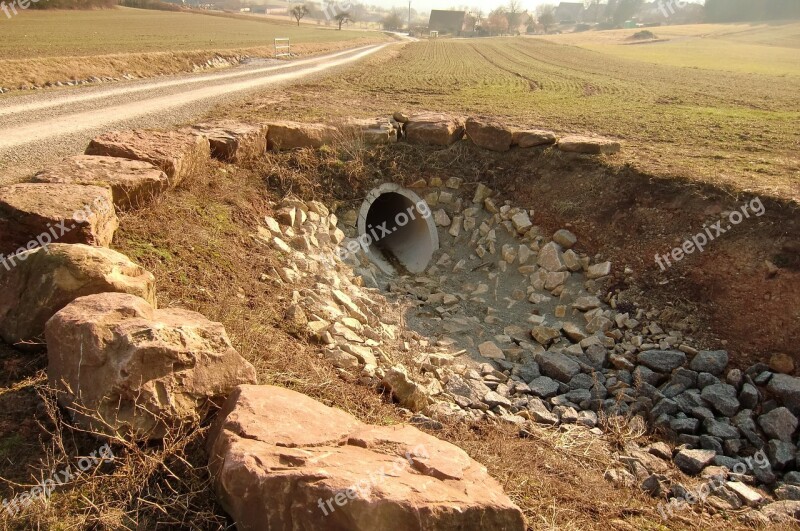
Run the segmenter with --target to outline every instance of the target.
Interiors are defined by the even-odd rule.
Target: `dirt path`
[[[195,118],[221,102],[230,104],[232,99],[245,103],[249,91],[276,84],[279,90],[290,82],[355,62],[382,49],[387,45],[362,47],[319,57],[289,62],[265,61],[214,74],[172,76],[165,79],[139,81],[111,87],[99,87],[73,91],[50,92],[3,99],[0,108],[0,184],[23,180],[52,160],[82,151],[91,137],[112,127],[166,127],[182,123]]]

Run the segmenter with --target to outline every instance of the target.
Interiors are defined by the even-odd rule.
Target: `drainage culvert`
[[[383,271],[390,274],[396,272],[396,266],[400,266],[411,273],[419,273],[425,271],[434,253],[439,247],[439,236],[429,207],[425,201],[412,191],[390,182],[370,191],[362,204],[357,222],[358,238],[368,257]]]

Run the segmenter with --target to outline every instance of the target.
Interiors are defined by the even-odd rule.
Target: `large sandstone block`
[[[207,138],[187,132],[171,131],[167,132],[135,130],[131,131],[111,131],[91,140],[84,154],[117,157],[143,161],[151,163],[163,170],[169,178],[172,188],[193,174],[210,158],[210,145]]]
[[[241,160],[249,156],[253,156],[265,153],[267,145],[268,126],[264,124],[254,125],[228,120],[218,122],[198,124],[191,127],[188,131],[204,136],[209,140],[212,157],[224,161],[234,161]]]
[[[268,122],[268,148],[274,150],[281,150],[301,148],[318,148],[333,141],[338,136],[338,130],[333,126],[317,123],[305,123],[288,121]]]
[[[466,132],[472,142],[477,146],[486,149],[499,152],[508,151],[511,147],[513,135],[512,131],[499,122],[484,118],[479,118],[471,117],[466,122]]]
[[[596,137],[590,137],[574,135],[562,138],[558,142],[558,147],[561,151],[585,154],[610,154],[617,153],[620,149],[620,143],[611,139]]]
[[[387,119],[352,119],[347,122],[340,125],[340,129],[344,132],[362,138],[364,142],[369,145],[380,145],[393,143],[397,141],[397,131],[393,125]]]
[[[273,386],[241,386],[234,391],[226,402],[209,434],[208,447],[214,484],[220,503],[232,517],[240,531],[314,529],[360,531],[387,530],[399,531],[440,530],[525,530],[524,517],[482,465],[474,461],[461,449],[408,426],[379,427],[364,424],[345,412],[324,405],[302,394]]]
[[[107,292],[129,293],[141,297],[155,307],[155,280],[152,274],[116,251],[79,244],[51,244],[44,248],[38,248],[18,255],[16,266],[8,269],[0,266],[0,337],[9,344],[15,344],[43,339],[46,322],[56,313],[78,297]]]
[[[122,210],[141,206],[162,193],[169,186],[169,179],[163,171],[149,162],[114,157],[82,155],[67,158],[57,164],[39,172],[33,177],[32,181],[38,183],[93,185],[111,188],[114,205]]]
[[[162,438],[169,429],[182,425],[195,425],[204,417],[213,402],[221,403],[237,385],[256,382],[255,369],[233,348],[222,324],[210,321],[198,313],[174,308],[157,310],[147,301],[130,294],[105,293],[78,298],[47,321],[45,332],[48,350],[48,380],[58,392],[61,404],[72,411],[77,423],[102,433],[123,435],[143,440]]]
[[[464,121],[460,118],[445,114],[435,113],[423,113],[414,115],[409,117],[405,127],[406,138],[409,143],[430,145],[447,146],[462,139],[464,134]]]
[[[20,253],[52,242],[67,243],[80,243],[105,247],[109,246],[118,227],[118,219],[114,209],[111,191],[104,187],[69,184],[25,183],[0,188],[0,253]],[[13,257],[0,260],[0,267],[8,268],[15,261]]]
[[[512,138],[512,145],[516,145],[522,148],[526,148],[554,144],[557,140],[556,136],[553,132],[544,130],[536,130],[532,129],[530,130],[514,131]]]

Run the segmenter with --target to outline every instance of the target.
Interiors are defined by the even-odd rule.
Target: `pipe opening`
[[[370,193],[362,206],[358,227],[359,237],[368,240],[367,254],[384,272],[393,273],[404,270],[410,273],[420,273],[425,271],[434,253],[438,248],[438,236],[429,206],[414,193],[394,185],[384,185]]]

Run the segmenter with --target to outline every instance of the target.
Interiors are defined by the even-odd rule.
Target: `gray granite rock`
[[[787,407],[780,407],[758,417],[758,424],[767,436],[786,442],[792,442],[792,437],[798,426],[798,419]]]
[[[546,376],[541,376],[531,381],[528,385],[533,395],[543,398],[549,398],[556,395],[559,389],[559,384],[554,380]]]
[[[689,365],[689,368],[698,372],[704,372],[719,376],[722,374],[728,363],[728,353],[722,349],[717,351],[700,351],[692,360]]]
[[[769,381],[767,388],[769,392],[779,397],[785,407],[795,414],[800,414],[800,379],[789,375],[781,374],[775,374]]]
[[[738,438],[740,434],[736,427],[730,424],[729,419],[706,419],[703,423],[704,430],[710,435],[723,439],[731,439]]]
[[[650,350],[648,351],[640,352],[637,357],[638,362],[655,371],[664,373],[668,373],[677,368],[685,364],[686,360],[686,354],[680,351],[672,350]]]
[[[510,400],[498,393],[494,391],[489,391],[483,398],[483,402],[491,408],[498,406],[502,406],[510,409],[512,404]]]
[[[680,470],[690,475],[695,475],[699,473],[709,464],[714,460],[716,453],[709,450],[689,450],[685,449],[680,451],[674,456],[673,461]]]
[[[739,395],[739,401],[742,408],[749,409],[753,409],[757,406],[759,398],[759,393],[756,387],[748,383],[744,383],[741,388],[742,389]]]
[[[532,398],[528,404],[528,410],[532,419],[536,422],[541,424],[556,425],[559,421],[558,416],[552,413],[541,399],[537,398]]]
[[[568,382],[576,375],[581,372],[580,365],[573,359],[563,354],[556,352],[544,352],[537,357],[537,361],[543,374],[561,382]]]
[[[736,395],[736,389],[730,385],[721,383],[705,387],[701,393],[701,397],[705,400],[710,403],[713,408],[721,414],[729,417],[734,415],[738,412],[740,405]]]
[[[796,453],[796,447],[791,443],[779,440],[780,439],[772,439],[767,443],[766,448],[767,454],[774,469],[778,470],[782,470],[795,461]]]
[[[700,426],[700,422],[698,419],[690,418],[675,418],[670,423],[670,428],[678,433],[689,433],[694,434],[698,432]]]

